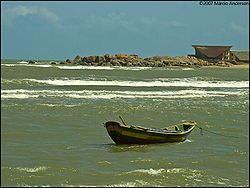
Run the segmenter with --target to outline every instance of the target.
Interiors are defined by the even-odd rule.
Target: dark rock
[[[106,62],[105,57],[103,56],[96,56],[95,62],[100,63]]]
[[[86,66],[91,65],[85,62],[81,62],[80,65]]]
[[[136,54],[131,54],[133,55],[129,55],[135,58],[136,58],[140,57]]]
[[[106,62],[110,62],[111,60],[111,58],[109,54],[105,54],[104,57],[104,58]]]
[[[30,64],[35,64],[36,62],[31,60],[27,63]]]
[[[92,64],[90,63],[95,62],[96,58],[96,56],[85,56],[83,59],[84,62]]]
[[[67,58],[66,63],[73,64],[73,61],[69,59],[68,60]]]
[[[78,63],[82,62],[82,57],[78,55],[77,55],[73,61],[74,63]]]

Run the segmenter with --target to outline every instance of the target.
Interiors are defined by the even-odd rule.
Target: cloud
[[[140,20],[140,22],[146,25],[151,25],[157,23],[157,19],[153,17],[142,17]]]
[[[3,10],[2,17],[2,21],[8,25],[13,25],[14,22],[16,18],[22,17],[24,18],[30,16],[37,15],[39,16],[48,22],[54,24],[54,25],[58,25],[60,24],[60,20],[58,16],[54,13],[45,8],[36,7],[19,5],[12,8],[6,9]]]
[[[175,29],[186,27],[186,25],[181,22],[176,20],[168,21],[163,21],[154,17],[150,16],[146,17],[146,16],[134,18],[128,17],[130,16],[126,14],[121,12],[119,13],[112,12],[102,16],[98,15],[90,15],[90,17],[84,21],[88,28],[97,28],[95,27],[104,28],[113,31],[117,31],[118,29],[122,29],[127,31],[130,32],[141,34],[145,33],[145,31],[150,30],[159,30],[172,28]]]
[[[236,24],[233,22],[230,24],[231,29],[232,29],[236,32],[243,34],[245,33],[249,33],[249,31],[248,27],[244,27],[240,25]]]
[[[102,16],[98,15],[91,15],[89,19],[86,19],[86,24],[89,28],[96,27],[108,29],[114,31],[121,29],[132,32],[139,32],[139,31],[134,21],[128,18],[126,14],[121,12],[120,13],[116,13],[114,12],[112,13],[107,13],[109,14]]]
[[[187,26],[179,21],[174,20],[170,22],[169,25],[175,27],[183,27]]]
[[[37,8],[28,7],[22,6],[17,6],[11,9],[7,9],[7,12],[11,15],[15,17],[16,16],[26,16],[30,14],[35,14],[37,12]]]
[[[175,28],[180,27],[184,27],[187,25],[181,22],[176,20],[168,21],[163,21],[158,19],[154,17],[143,17],[140,19],[140,23],[146,25],[150,25],[161,26],[171,28],[169,27]]]

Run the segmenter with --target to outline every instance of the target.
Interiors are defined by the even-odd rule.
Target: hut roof
[[[245,61],[249,61],[249,51],[232,51],[233,54],[240,60]]]
[[[208,57],[213,58],[217,57],[223,53],[231,48],[233,46],[212,46],[196,45],[192,45],[192,47],[193,47],[201,53]]]

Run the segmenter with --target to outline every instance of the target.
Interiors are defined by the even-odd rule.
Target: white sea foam
[[[181,70],[195,70],[192,68],[184,68]]]
[[[192,142],[191,140],[187,139],[184,141],[184,143],[187,142],[189,143]]]
[[[139,187],[144,186],[151,187],[148,182],[141,180],[135,180],[135,182],[121,182],[120,184],[116,184],[106,185],[103,187]],[[102,187],[101,185],[100,187]]]
[[[14,168],[14,170],[18,170],[28,172],[34,173],[35,172],[44,171],[48,169],[50,167],[40,166],[39,167],[29,168],[24,168],[20,167]]]
[[[45,64],[28,64],[28,62],[22,61],[20,62],[19,62],[16,64],[1,64],[1,66],[7,66],[11,67],[18,66],[22,66],[35,67],[39,67],[46,68],[53,67],[53,65]]]
[[[152,67],[133,67],[117,66],[89,66],[73,65],[53,65],[53,67],[56,67],[60,69],[75,70],[118,70],[116,69],[123,70],[134,70],[138,71],[139,70],[152,69]],[[39,66],[37,65],[32,65],[35,66]]]
[[[185,169],[179,168],[174,168],[172,169],[167,169],[166,172],[169,173],[175,173],[173,174],[177,173],[180,173],[185,171]]]
[[[181,98],[190,98],[213,97],[223,97],[233,95],[238,95],[236,96],[245,95],[249,93],[245,90],[225,91],[217,91],[195,90],[189,90],[167,91],[120,91],[116,90],[112,91],[104,90],[83,90],[79,91],[55,90],[27,90],[19,89],[21,90],[14,89],[16,90],[1,90],[1,98],[17,98],[21,99],[28,98],[36,98],[41,96],[46,97],[68,97],[72,98],[95,99],[106,99],[123,98],[132,99],[136,98],[153,99],[158,99]]]
[[[57,68],[62,69],[78,70],[84,69],[91,70],[111,70],[115,69],[115,67],[101,66],[56,66]]]
[[[12,66],[16,66],[18,64],[1,64],[1,66],[7,66],[11,67]]]
[[[155,170],[151,168],[149,169],[139,169],[127,172],[125,172],[125,174],[136,173],[146,173],[150,175],[155,175],[165,172],[165,169],[161,168],[162,169]]]
[[[28,62],[26,61],[21,61],[16,63],[23,64],[28,64]]]
[[[53,67],[53,65],[43,64],[29,64],[24,66],[30,66],[35,67],[33,66],[37,67],[48,68]]]
[[[136,67],[116,66],[91,66],[73,65],[59,65],[43,64],[39,63],[33,64],[29,64],[29,63],[25,61],[21,61],[14,64],[0,64],[3,66],[21,66],[38,67],[44,67],[42,68],[55,67],[60,69],[77,70],[118,70],[116,69],[123,70],[140,70],[151,69],[154,67]]]
[[[5,95],[7,94],[1,94],[1,98],[4,98],[2,99],[7,98],[20,99],[35,98],[39,97],[39,95],[32,95],[19,93],[17,94],[11,94]]]
[[[78,106],[80,105],[69,105],[63,104],[65,105],[59,104],[50,104],[44,103],[46,104],[41,104],[42,106],[55,107],[63,107],[61,106],[66,107],[71,107],[69,108]]]
[[[135,182],[126,182],[122,181],[122,182],[118,184],[114,184],[100,185],[73,185],[65,184],[61,184],[62,187],[135,187],[148,186],[149,184],[148,182],[141,180],[135,180]]]
[[[65,184],[61,184],[61,187],[134,187],[143,185],[147,185],[146,183],[142,184],[137,185],[139,184],[138,183],[132,182],[123,182],[125,183],[115,184],[99,185],[77,185]],[[56,187],[52,185],[44,185],[38,184],[40,185],[30,185],[22,183],[17,185],[19,186],[17,187]]]
[[[185,79],[173,78],[165,80],[143,81],[133,81],[127,80],[129,81],[108,80],[102,81],[104,80],[79,80],[59,79],[53,80],[49,79],[47,80],[27,79],[23,79],[25,80],[46,84],[52,85],[63,86],[111,86],[134,87],[186,87],[207,88],[249,88],[249,81],[200,81],[195,79],[191,79],[183,78]]]
[[[150,159],[135,159],[137,160],[132,160],[129,162],[134,163],[147,162],[152,162],[152,160]]]
[[[17,187],[56,187],[52,185],[44,185],[40,184],[36,185],[31,185],[23,183],[17,183]]]
[[[52,104],[40,104],[44,106],[55,107],[60,105]]]
[[[194,68],[190,68],[174,67],[176,68],[170,67],[148,67],[130,66],[96,66],[90,65],[92,66],[76,65],[67,65],[55,64],[43,63],[29,64],[29,63],[25,61],[21,61],[16,63],[10,64],[0,64],[3,66],[20,66],[39,67],[45,67],[43,68],[49,67],[53,67],[61,69],[74,70],[122,70],[137,71],[150,69],[167,70],[194,70]]]

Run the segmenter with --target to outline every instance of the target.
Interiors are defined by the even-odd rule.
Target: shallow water
[[[22,62],[8,62],[2,61],[1,68],[1,178],[1,186],[249,186],[249,117],[249,69],[217,68],[165,68],[133,67],[95,67],[59,65],[51,65],[47,62],[43,62],[33,65]],[[194,120],[203,128],[227,136],[221,136],[203,131],[203,136],[197,128],[191,133],[185,142],[147,145],[115,145],[101,123],[111,120],[119,121],[120,114],[128,124],[149,127],[164,127],[186,120]]]

